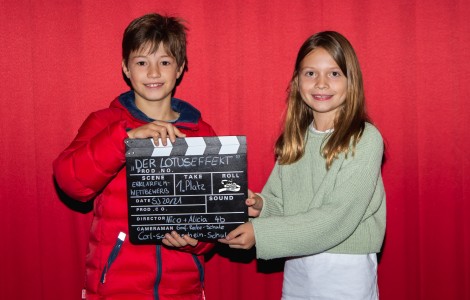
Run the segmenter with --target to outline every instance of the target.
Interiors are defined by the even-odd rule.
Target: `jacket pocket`
[[[106,275],[108,272],[112,264],[118,255],[122,246],[123,243],[126,237],[126,235],[124,232],[120,232],[117,239],[116,243],[113,248],[103,269],[100,279],[100,283],[103,284],[106,282]]]

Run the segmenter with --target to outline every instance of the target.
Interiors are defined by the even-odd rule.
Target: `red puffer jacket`
[[[143,300],[190,299],[199,300],[203,298],[204,263],[202,255],[210,250],[214,244],[199,242],[196,247],[187,246],[179,249],[152,245],[132,245],[126,237],[114,262],[106,265],[120,232],[128,233],[128,223],[124,140],[127,136],[126,130],[138,127],[152,121],[135,106],[134,93],[130,91],[121,95],[112,102],[109,108],[92,113],[83,124],[74,140],[59,156],[53,163],[54,174],[59,187],[70,196],[80,201],[88,201],[95,198],[93,219],[86,263],[86,299],[122,299]],[[201,119],[199,111],[186,102],[173,98],[171,108],[181,114],[175,125],[188,136],[215,136],[213,129]]]

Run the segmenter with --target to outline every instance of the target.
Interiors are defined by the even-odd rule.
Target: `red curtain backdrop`
[[[408,0],[382,1],[307,0],[299,1],[260,0],[230,1],[137,1],[133,0],[105,1],[78,0],[14,1],[0,0],[0,67],[1,96],[0,113],[0,206],[2,215],[0,219],[0,299],[79,299],[84,279],[84,265],[91,214],[82,212],[90,207],[60,199],[53,182],[51,162],[71,141],[80,125],[91,111],[106,107],[113,98],[127,89],[121,75],[121,39],[123,30],[133,18],[149,12],[166,13],[184,18],[190,30],[188,38],[189,69],[175,95],[193,103],[220,135],[246,135],[249,149],[249,187],[256,191],[261,189],[273,166],[272,146],[278,134],[287,88],[298,47],[309,35],[322,30],[336,30],[348,37],[357,51],[363,71],[369,112],[386,141],[387,157],[383,172],[387,195],[387,235],[379,266],[379,283],[381,299],[470,299],[470,161],[469,121],[470,61],[470,1]],[[278,261],[256,261],[252,251],[229,251],[221,246],[218,253],[208,258],[206,281],[207,299],[247,300],[280,299],[283,265]]]

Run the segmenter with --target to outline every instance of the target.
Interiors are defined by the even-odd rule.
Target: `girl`
[[[383,140],[378,130],[373,126],[366,113],[361,70],[355,52],[346,38],[337,32],[326,31],[318,33],[308,38],[300,48],[290,84],[284,128],[276,143],[275,150],[277,162],[261,194],[254,194],[250,191],[246,201],[251,217],[259,217],[241,225],[219,241],[233,248],[249,249],[256,244],[257,257],[262,259],[287,258],[285,266],[282,299],[378,299],[376,253],[380,252],[385,232],[385,194],[381,174],[381,166],[383,154]]]

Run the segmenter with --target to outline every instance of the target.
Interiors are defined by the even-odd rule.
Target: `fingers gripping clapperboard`
[[[175,143],[168,142],[166,146],[156,145],[152,139],[126,139],[126,158],[129,230],[130,241],[135,244],[160,244],[165,234],[174,230],[180,234],[187,234],[201,241],[209,241],[224,237],[232,230],[248,220],[246,203],[247,193],[246,136],[220,136],[218,137],[199,137],[177,138]]]

